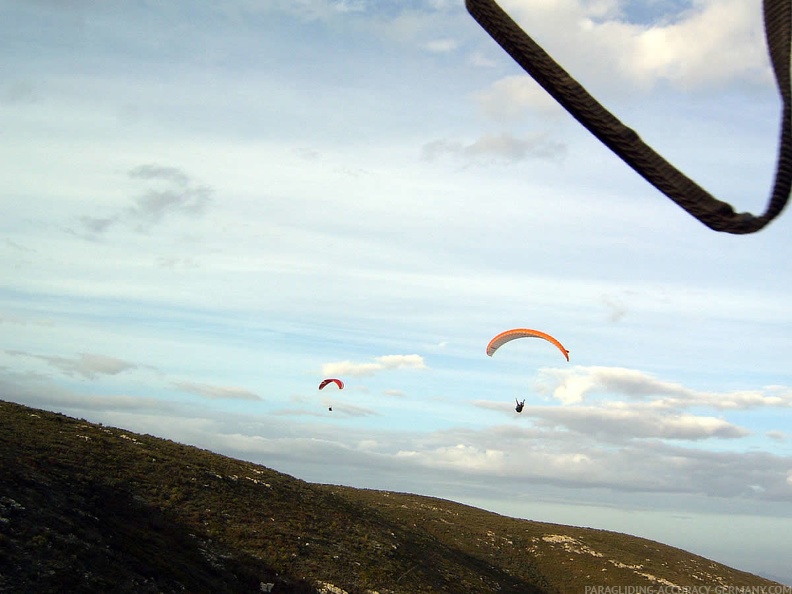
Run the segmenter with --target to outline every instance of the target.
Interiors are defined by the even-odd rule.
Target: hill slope
[[[586,586],[763,586],[772,582],[658,543],[618,533],[513,519],[452,502],[420,496],[308,483],[265,467],[168,441],[0,401],[0,592],[241,592],[404,593],[482,593],[583,592]]]

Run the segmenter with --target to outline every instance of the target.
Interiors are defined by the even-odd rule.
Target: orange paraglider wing
[[[321,390],[326,386],[331,383],[335,383],[339,389],[344,389],[344,384],[342,380],[334,378],[329,378],[322,381],[319,385],[318,389]]]
[[[536,330],[523,328],[519,328],[503,332],[494,337],[489,343],[486,350],[488,356],[492,356],[499,347],[508,342],[515,339],[527,337],[541,338],[555,345],[562,353],[568,362],[569,360],[569,352],[559,341],[549,334]]]

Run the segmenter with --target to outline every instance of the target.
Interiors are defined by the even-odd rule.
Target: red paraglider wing
[[[529,337],[540,338],[548,341],[557,347],[563,354],[567,361],[569,361],[569,351],[556,339],[550,335],[537,330],[523,328],[519,328],[506,331],[499,334],[492,339],[488,345],[486,351],[488,356],[492,356],[499,347],[510,341],[518,338]]]
[[[342,380],[334,378],[329,378],[322,381],[319,385],[318,389],[321,390],[329,384],[334,382],[340,390],[344,388],[344,384]]]

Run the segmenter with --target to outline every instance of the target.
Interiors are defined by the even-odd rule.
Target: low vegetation
[[[265,467],[174,442],[0,401],[0,592],[146,592],[235,593],[253,592],[342,594],[489,593],[512,594],[585,592],[586,586],[682,587],[701,586],[770,586],[772,582],[656,542],[611,532],[513,519],[452,502],[414,495],[308,483]]]

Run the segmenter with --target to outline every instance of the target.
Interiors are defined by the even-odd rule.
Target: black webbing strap
[[[786,205],[792,186],[792,85],[790,81],[790,53],[792,49],[792,0],[764,0],[765,32],[772,65],[783,103],[776,172],[772,194],[765,212],[758,217],[749,213],[735,213],[731,205],[717,199],[678,170],[642,141],[638,135],[609,112],[557,63],[502,10],[494,0],[465,0],[468,11],[505,51],[576,119],[644,178],[702,223],[717,231],[739,234],[753,233],[761,229],[777,216]]]

